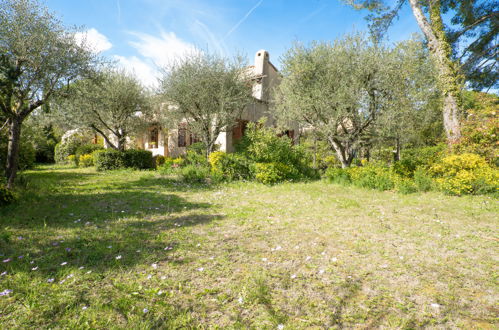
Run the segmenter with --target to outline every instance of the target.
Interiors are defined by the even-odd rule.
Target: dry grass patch
[[[101,174],[88,169],[44,169],[27,173],[31,188],[19,204],[2,210],[0,242],[2,260],[12,259],[1,264],[0,291],[13,290],[0,298],[0,324],[4,327],[85,327],[98,328],[119,327],[148,328],[211,327],[292,328],[410,328],[427,327],[494,328],[497,324],[497,200],[481,196],[451,197],[436,193],[406,195],[342,187],[322,182],[283,184],[271,187],[252,183],[239,183],[216,186],[190,186],[153,172],[123,171]]]

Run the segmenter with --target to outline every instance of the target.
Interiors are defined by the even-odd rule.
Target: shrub
[[[477,154],[485,158],[491,164],[499,166],[499,162],[497,144],[497,137],[499,134],[499,118],[497,114],[497,110],[499,106],[499,98],[497,95],[480,92],[470,91],[463,92],[464,100],[463,109],[465,113],[461,125],[462,139],[453,147],[457,152],[464,153],[464,152]]]
[[[340,168],[331,167],[326,170],[326,171],[325,175],[328,180],[333,183],[346,185],[347,184],[351,183],[350,175],[349,174],[348,170]]]
[[[488,192],[497,192],[499,188],[499,172],[497,168],[492,168],[483,157],[475,154],[466,153],[459,155],[451,155],[444,158],[439,162],[431,167],[431,171],[439,188],[446,193],[457,195],[468,194],[474,194]]]
[[[111,149],[106,149],[104,150],[98,150],[93,154],[94,158],[94,163],[98,171],[109,170],[113,170],[123,168],[125,167],[124,153],[117,150]]]
[[[183,166],[187,164],[186,163],[185,161],[182,157],[178,157],[172,160],[172,165],[170,165],[174,168],[178,168]]]
[[[57,142],[51,139],[49,139],[45,141],[36,141],[38,142],[35,146],[35,159],[37,163],[53,163],[55,160],[55,147],[57,143]]]
[[[404,194],[408,194],[417,192],[418,188],[414,182],[414,180],[406,178],[400,178],[400,179],[396,181],[396,188],[397,192]]]
[[[402,151],[402,161],[406,161],[407,166],[409,166],[414,170],[420,166],[429,167],[435,163],[441,160],[445,155],[447,148],[446,144],[439,144],[435,146],[430,146],[418,148],[409,148]]]
[[[285,164],[276,162],[270,163],[255,163],[255,179],[259,182],[266,184],[273,184],[287,180],[291,180],[299,177],[299,173],[293,168]]]
[[[414,175],[414,171],[416,170],[418,163],[414,158],[405,158],[401,160],[393,163],[392,167],[392,171],[396,174],[402,177],[407,178],[412,178]]]
[[[85,140],[82,136],[76,135],[72,135],[65,140],[58,143],[55,147],[54,156],[56,163],[67,164],[69,155],[75,155],[78,148],[86,144]]]
[[[427,171],[422,167],[418,167],[414,173],[414,183],[418,191],[426,192],[431,190],[433,187],[433,181],[431,177]]]
[[[251,162],[246,158],[242,155],[233,153],[229,154],[222,152],[215,152],[211,154],[210,153],[209,162],[211,166],[211,171],[212,175],[218,181],[228,181],[245,179],[249,179],[252,177],[251,168]]]
[[[204,183],[209,176],[210,171],[208,167],[197,166],[193,165],[187,165],[181,169],[180,172],[181,177],[183,181],[191,183]]]
[[[16,199],[16,197],[13,192],[9,190],[2,184],[0,184],[0,207],[3,206],[13,203]]]
[[[77,148],[74,154],[79,161],[81,155],[86,155],[93,154],[95,151],[104,149],[103,146],[96,144],[83,144]]]
[[[124,166],[128,168],[141,169],[150,169],[155,167],[153,160],[152,152],[146,150],[130,149],[123,152]]]
[[[208,166],[208,162],[206,158],[206,150],[203,143],[199,142],[191,145],[187,148],[187,151],[184,157],[186,166],[187,165]]]
[[[78,162],[75,155],[69,155],[67,158],[67,162],[65,163],[70,164],[71,164],[75,166],[78,166]]]
[[[306,153],[304,148],[293,145],[291,140],[286,136],[280,137],[276,135],[276,131],[269,128],[261,127],[254,123],[249,123],[245,135],[236,146],[236,151],[244,156],[250,161],[256,163],[275,163],[283,164],[292,169],[293,177],[296,173],[300,177],[308,177],[316,174],[310,167],[310,155]]]
[[[89,167],[94,165],[93,159],[93,155],[89,154],[84,154],[86,155],[81,155],[79,156],[79,160],[78,162],[80,167]]]
[[[366,166],[349,168],[348,170],[352,183],[357,186],[362,187],[380,190],[382,191],[387,190],[393,189],[395,186],[395,175],[391,172],[389,168],[375,163],[370,163]]]
[[[19,153],[19,160],[18,166],[19,170],[23,170],[28,169],[33,167],[36,157],[36,153],[35,149],[30,141],[25,139],[21,139]],[[0,174],[4,175],[3,174],[5,169],[8,145],[8,140],[7,136],[0,131]]]
[[[152,157],[154,158],[154,162],[156,165],[156,167],[158,167],[164,164],[165,162],[165,157],[161,155],[156,155],[158,156]]]

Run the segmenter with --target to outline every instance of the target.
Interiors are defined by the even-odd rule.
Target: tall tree
[[[161,87],[161,92],[164,101],[168,106],[164,108],[167,121],[178,124],[181,120],[188,120],[188,129],[204,143],[207,156],[213,151],[216,139],[221,132],[230,130],[240,117],[244,109],[253,99],[251,77],[247,74],[244,61],[239,57],[229,59],[207,53],[199,52],[187,56],[169,68],[166,68]]]
[[[57,95],[62,95],[65,91],[65,86],[90,71],[97,57],[83,45],[76,42],[73,31],[66,29],[56,17],[35,0],[1,0],[0,5],[0,112],[8,119],[6,124],[9,128],[9,137],[6,167],[7,187],[12,188],[17,173],[22,123],[33,112],[49,102],[51,98]]]
[[[388,50],[371,44],[360,35],[347,37],[332,44],[315,42],[309,48],[296,43],[283,57],[282,81],[276,92],[276,112],[281,121],[295,120],[303,126],[311,128],[336,151],[337,156],[343,167],[349,166],[377,118],[390,105],[393,85],[398,83],[390,80],[393,67],[389,61]]]
[[[55,103],[56,115],[60,121],[64,121],[74,128],[89,128],[101,135],[110,147],[119,150],[125,150],[127,138],[145,123],[150,111],[149,97],[140,82],[132,75],[122,70],[115,70],[107,69],[100,72],[93,78],[79,80],[71,86],[67,97]]]
[[[498,1],[480,0],[397,0],[394,7],[390,8],[385,5],[383,0],[345,0],[356,8],[361,9],[368,9],[374,13],[367,17],[371,22],[371,31],[379,39],[397,16],[403,5],[408,2],[416,20],[428,43],[431,53],[435,57],[439,74],[440,87],[443,97],[443,120],[448,142],[452,144],[458,141],[461,135],[459,123],[460,95],[463,84],[463,74],[472,87],[479,88],[497,86],[498,77],[497,60],[498,51],[497,34],[499,27],[499,5]],[[449,12],[453,14],[449,25],[445,25],[442,16]]]

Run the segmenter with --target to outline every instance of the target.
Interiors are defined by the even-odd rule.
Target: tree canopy
[[[425,0],[421,1],[397,0],[391,8],[384,0],[346,0],[357,9],[366,9],[372,12],[367,18],[370,22],[370,29],[374,36],[381,38],[389,27],[398,16],[401,8],[408,2],[414,2],[413,8],[420,8],[424,17],[416,17],[419,21],[426,18],[435,32],[440,28],[443,36],[450,44],[452,59],[458,62],[462,71],[471,87],[478,90],[498,87],[499,73],[497,65],[498,52],[497,33],[499,29],[499,2],[487,0],[441,0],[435,1]],[[443,22],[443,16],[449,17],[447,22]]]
[[[9,188],[13,185],[17,170],[19,147],[21,136],[21,125],[27,116],[40,107],[47,104],[51,97],[65,93],[66,88],[69,84],[90,72],[97,60],[96,55],[75,40],[75,29],[68,29],[51,13],[35,0],[3,0],[0,4],[0,111],[7,120],[6,124],[9,128],[9,141],[6,171]]]
[[[110,147],[119,150],[124,150],[127,137],[143,124],[151,111],[149,97],[137,78],[122,70],[108,69],[102,71],[95,77],[78,81],[71,86],[68,97],[57,101],[57,115],[59,119],[67,122],[74,128],[90,128],[102,136]]]
[[[315,42],[309,47],[296,43],[283,57],[283,78],[276,95],[276,110],[281,120],[296,120],[303,125],[312,129],[323,137],[335,151],[343,167],[349,166],[368,132],[381,113],[389,107],[393,93],[392,71],[396,69],[391,63],[386,49],[369,43],[362,35],[354,35],[332,43]]]
[[[169,68],[165,69],[160,90],[164,104],[163,111],[167,123],[178,123],[184,120],[188,123],[187,129],[205,144],[207,155],[213,150],[217,138],[221,132],[230,130],[240,117],[244,109],[252,100],[252,85],[251,78],[246,71],[245,62],[239,57],[229,59],[217,55],[201,52],[187,56]]]

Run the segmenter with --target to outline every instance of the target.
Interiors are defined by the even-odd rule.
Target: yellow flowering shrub
[[[67,161],[71,164],[76,165],[74,166],[78,166],[78,162],[76,156],[74,155],[71,155],[67,156]]]
[[[444,158],[439,162],[435,164],[430,168],[430,172],[435,179],[438,187],[445,192],[456,195],[468,194],[495,193],[499,192],[499,170],[490,166],[484,158],[476,154],[468,153],[457,155],[451,155]]]
[[[94,165],[93,160],[93,155],[89,154],[79,155],[79,166],[82,167],[89,167]]]
[[[221,160],[225,157],[226,153],[221,151],[217,151],[211,153],[208,160],[210,165],[213,172],[216,172],[219,166],[218,166]]]

